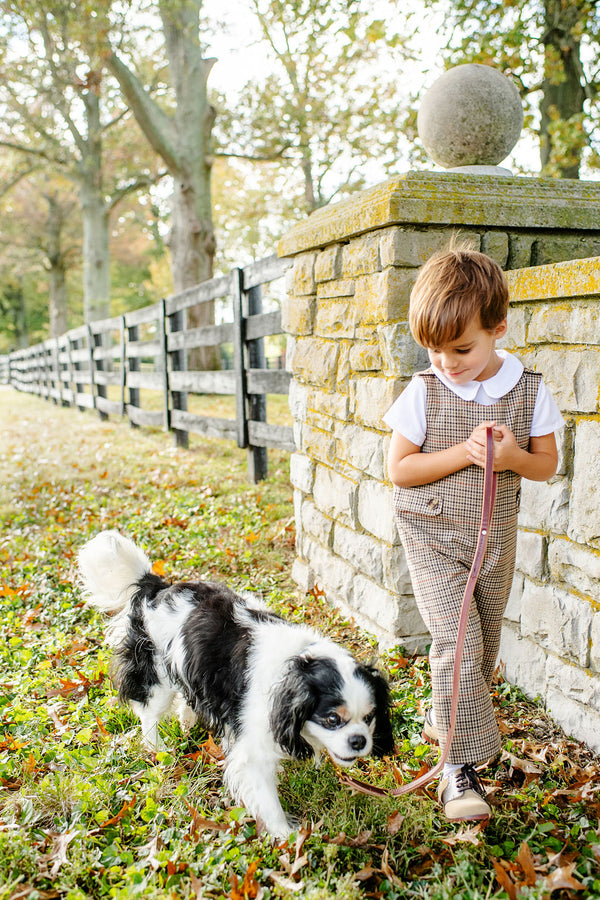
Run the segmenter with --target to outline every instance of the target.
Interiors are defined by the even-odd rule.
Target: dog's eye
[[[324,726],[331,729],[339,727],[342,723],[341,717],[336,713],[332,712],[325,717],[323,721]]]
[[[375,711],[372,711],[364,717],[364,722],[369,726],[375,717]]]

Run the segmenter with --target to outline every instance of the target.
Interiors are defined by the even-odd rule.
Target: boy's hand
[[[515,458],[515,450],[517,455],[520,449],[512,432],[505,425],[497,425],[495,421],[483,423],[474,430],[466,443],[467,457],[470,462],[481,467],[485,467],[486,447],[486,430],[489,426],[493,427],[494,447],[493,471],[498,472],[513,469]]]

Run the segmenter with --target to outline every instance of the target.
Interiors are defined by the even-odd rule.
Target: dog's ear
[[[375,707],[375,724],[373,736],[373,756],[382,757],[392,753],[395,745],[390,716],[390,694],[388,682],[380,672],[375,667],[367,665],[360,665],[356,673],[368,683],[374,695]]]
[[[314,711],[316,703],[316,697],[314,687],[310,677],[311,661],[301,657],[292,658],[286,675],[272,694],[272,703],[270,717],[270,725],[273,736],[287,754],[295,758],[306,759],[313,755],[313,749],[301,735],[301,730]]]

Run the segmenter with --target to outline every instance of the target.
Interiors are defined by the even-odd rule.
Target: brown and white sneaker
[[[432,709],[430,708],[426,709],[424,724],[421,737],[425,741],[430,744],[436,745],[439,744],[439,736],[437,727],[433,720]]]
[[[438,788],[438,796],[443,806],[446,817],[451,821],[485,820],[491,817],[492,811],[485,799],[485,790],[476,772],[471,764],[465,764],[460,769],[443,777]]]

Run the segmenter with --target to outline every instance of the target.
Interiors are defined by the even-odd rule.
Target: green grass
[[[301,820],[297,838],[278,846],[260,834],[242,809],[232,807],[222,789],[218,752],[201,728],[184,735],[176,722],[165,723],[162,733],[169,751],[153,758],[143,751],[135,718],[115,701],[100,617],[82,605],[74,576],[77,548],[102,528],[119,527],[141,543],[170,579],[200,573],[262,594],[267,602],[289,619],[318,626],[368,660],[375,656],[374,641],[328,607],[323,597],[299,595],[289,576],[294,555],[293,511],[287,454],[269,453],[271,477],[257,486],[247,482],[245,453],[231,444],[192,437],[190,450],[175,449],[170,435],[107,421],[0,388],[0,594],[2,617],[0,700],[0,900],[23,898],[265,898],[461,898],[465,900],[600,897],[599,759],[560,732],[539,708],[499,679],[494,696],[504,736],[504,759],[484,776],[495,812],[487,829],[454,827],[443,820],[434,791],[383,802],[342,788],[332,765],[286,764],[281,780],[282,801]],[[357,777],[391,787],[435,761],[435,753],[420,741],[422,711],[430,690],[426,658],[405,658],[399,650],[380,660],[392,680],[397,754],[394,760],[362,762],[355,769]]]

